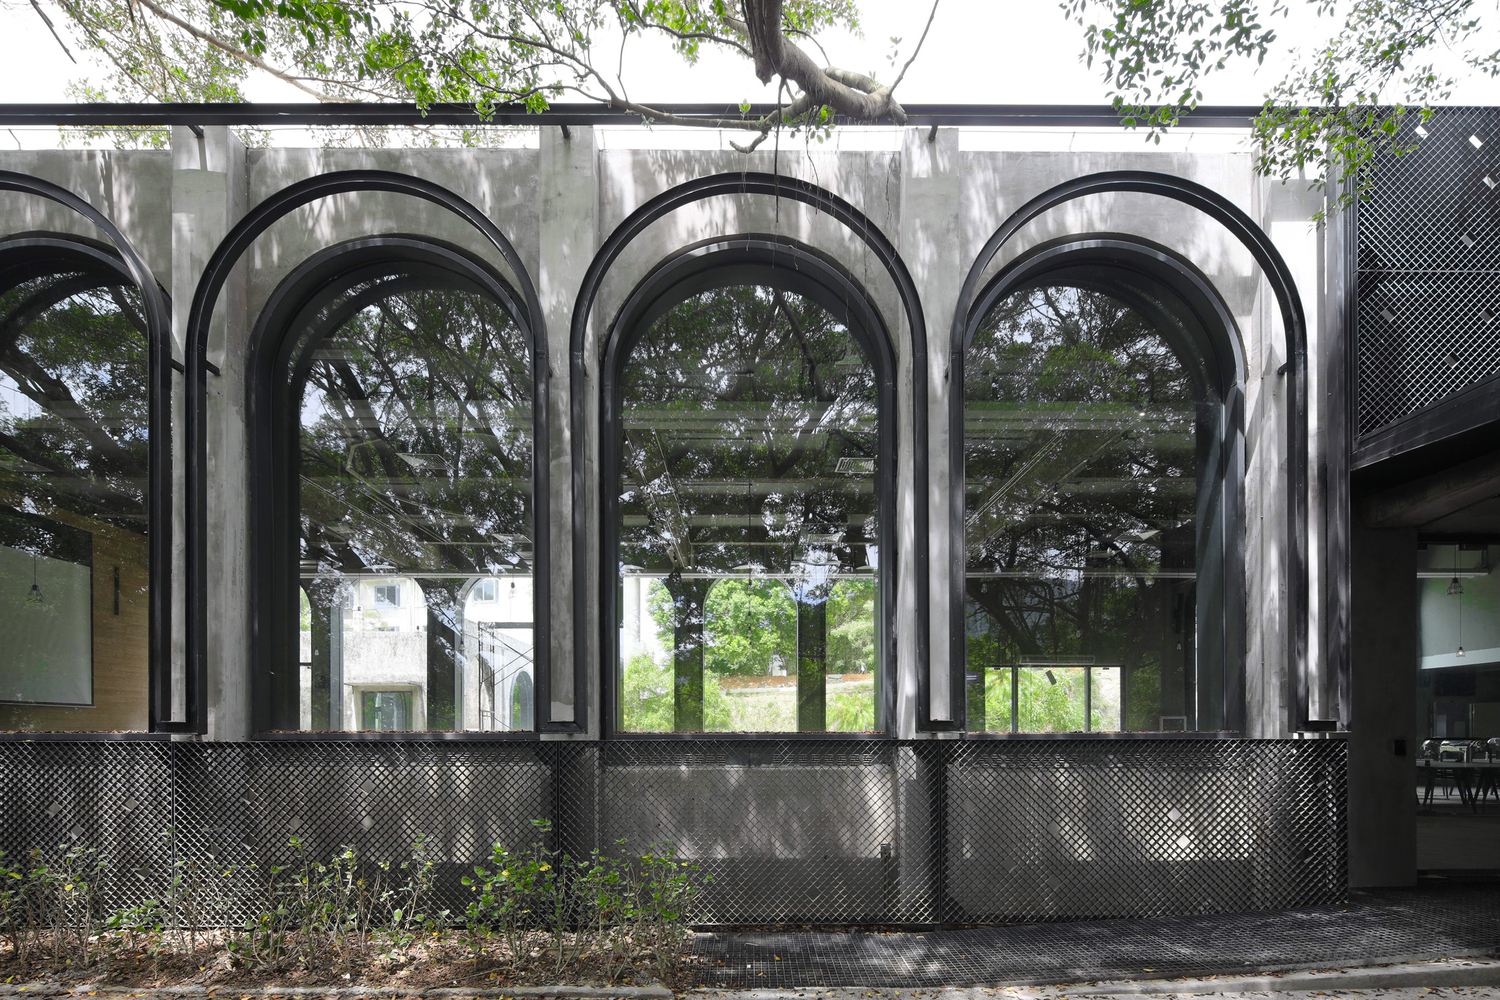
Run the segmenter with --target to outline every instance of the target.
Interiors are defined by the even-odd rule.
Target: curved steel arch
[[[583,446],[586,412],[583,388],[587,375],[586,337],[588,321],[604,277],[631,242],[652,223],[691,203],[716,197],[751,194],[784,197],[826,213],[854,233],[874,253],[896,287],[911,332],[914,406],[913,511],[915,545],[913,553],[916,594],[916,657],[919,668],[918,727],[925,729],[958,729],[961,723],[929,720],[929,669],[925,669],[929,653],[928,504],[926,488],[928,459],[927,372],[927,334],[921,303],[912,278],[893,243],[865,214],[845,199],[803,179],[749,171],[705,176],[671,188],[641,205],[614,229],[590,263],[574,305],[570,340],[573,506],[574,625],[587,620],[587,592],[575,582],[587,579],[587,518],[580,499],[586,495]],[[585,644],[574,642],[575,684],[584,691],[590,668]]]
[[[186,325],[186,468],[185,485],[187,564],[186,585],[195,605],[184,624],[190,676],[197,676],[197,720],[206,720],[207,687],[203,673],[206,666],[207,606],[201,595],[206,582],[207,462],[206,358],[213,311],[223,287],[243,253],[275,223],[297,209],[319,199],[343,193],[377,191],[406,195],[433,203],[466,221],[498,251],[510,268],[520,291],[528,327],[540,349],[532,377],[545,370],[546,335],[544,318],[534,284],[517,251],[498,226],[470,202],[446,188],[425,179],[383,170],[351,170],[327,173],[302,180],[271,195],[248,212],[223,239],[210,258],[196,286]],[[537,503],[544,503],[549,491],[549,472],[546,463],[538,463],[533,475]],[[550,622],[541,619],[535,623],[535,648],[545,651],[550,641]],[[534,435],[546,441],[549,428],[545,406],[533,413]]]
[[[1166,198],[1193,207],[1221,224],[1249,250],[1278,300],[1286,342],[1287,361],[1281,371],[1289,375],[1286,387],[1288,448],[1287,501],[1288,536],[1287,587],[1293,621],[1287,637],[1287,653],[1294,689],[1289,710],[1289,729],[1307,729],[1309,704],[1308,691],[1309,574],[1307,552],[1308,510],[1308,454],[1305,380],[1307,331],[1304,310],[1288,265],[1265,232],[1248,214],[1223,195],[1196,182],[1176,176],[1149,171],[1124,170],[1103,172],[1072,179],[1041,193],[1013,212],[985,243],[966,276],[956,305],[950,340],[951,361],[956,367],[955,393],[962,392],[962,359],[968,330],[983,317],[972,315],[984,270],[999,251],[1026,224],[1055,207],[1088,195],[1108,193],[1143,193]]]
[[[172,519],[171,514],[171,388],[172,371],[170,309],[165,292],[134,245],[108,217],[74,192],[45,180],[10,170],[0,170],[0,189],[44,198],[85,217],[105,235],[142,295],[148,341],[148,424],[149,430],[148,575],[150,591],[148,606],[148,720],[151,731],[181,731],[194,727],[193,707],[202,693],[191,670],[185,680],[189,716],[185,723],[172,721],[171,622]]]

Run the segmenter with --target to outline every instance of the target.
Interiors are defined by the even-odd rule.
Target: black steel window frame
[[[353,170],[324,173],[293,184],[266,198],[243,217],[220,242],[200,276],[187,319],[184,341],[186,346],[185,406],[186,420],[184,495],[187,560],[185,580],[191,603],[185,627],[189,675],[196,678],[195,731],[204,732],[207,718],[207,602],[204,598],[208,567],[207,458],[208,343],[213,314],[223,288],[241,257],[267,229],[302,206],[338,194],[371,190],[399,194],[429,202],[461,218],[505,261],[514,282],[515,298],[534,345],[533,379],[545,377],[546,345],[546,327],[534,283],[514,246],[494,222],[464,198],[429,180],[384,170]],[[576,723],[552,723],[548,661],[551,630],[549,617],[543,613],[534,623],[537,731],[576,731]],[[547,531],[537,530],[533,541],[538,593],[546,593],[551,554]],[[538,460],[533,469],[533,510],[547,511],[550,493],[549,463]],[[540,456],[545,456],[549,424],[546,406],[533,411],[533,432]],[[456,733],[432,733],[430,739],[503,738]],[[260,732],[265,715],[256,718],[252,693],[252,727]],[[299,738],[298,734],[280,734],[279,738]]]
[[[978,330],[992,310],[1009,296],[1038,286],[1054,284],[1096,291],[1117,299],[1149,318],[1178,355],[1198,391],[1223,407],[1223,449],[1216,478],[1223,496],[1224,524],[1222,555],[1224,621],[1220,632],[1224,673],[1221,713],[1231,734],[1243,730],[1244,708],[1245,593],[1243,548],[1244,422],[1244,364],[1237,323],[1209,279],[1186,258],[1150,241],[1128,235],[1100,234],[1060,238],[1033,247],[1000,270],[985,286],[972,305],[961,344],[954,350],[950,365],[950,457],[953,481],[950,515],[955,544],[964,546],[965,504],[964,434],[964,376],[966,356]],[[964,596],[964,580],[967,552],[951,573],[950,647],[966,672]],[[971,732],[977,738],[1073,737],[1078,734],[1031,734],[996,732]],[[1158,733],[1098,734],[1118,738],[1154,738]],[[1179,739],[1192,734],[1173,732],[1161,735]],[[1179,306],[1175,311],[1164,307],[1164,301]],[[967,697],[960,699],[967,715]]]
[[[786,238],[760,233],[706,240],[678,250],[654,267],[625,301],[610,328],[605,345],[600,381],[600,574],[601,732],[608,739],[882,739],[894,731],[895,691],[895,650],[894,627],[897,589],[896,474],[896,355],[885,321],[859,282],[832,258]],[[883,734],[803,733],[620,733],[616,730],[617,692],[620,676],[618,641],[619,599],[619,482],[623,432],[619,383],[632,350],[654,321],[676,305],[699,292],[742,285],[766,285],[801,295],[819,304],[843,324],[865,353],[875,374],[877,398],[877,466],[878,532],[882,569],[878,577],[880,615],[877,623],[878,689]]]
[[[537,342],[514,290],[495,269],[460,249],[429,238],[391,236],[359,239],[320,251],[285,276],[267,301],[253,330],[247,382],[250,432],[252,518],[255,537],[262,541],[251,550],[252,606],[252,717],[256,733],[276,730],[280,736],[297,729],[298,680],[274,665],[296,661],[298,594],[295,542],[299,528],[300,492],[298,470],[301,390],[288,376],[304,367],[307,356],[366,299],[362,295],[343,305],[312,337],[298,337],[299,321],[362,282],[394,277],[396,284],[382,283],[375,291],[388,295],[394,287],[444,288],[479,293],[498,303],[528,338],[531,352],[533,412],[547,404],[546,345]],[[533,592],[533,620],[541,622],[547,612],[547,582],[539,556]],[[425,738],[505,739],[531,737],[535,734],[454,732],[425,733]],[[534,551],[540,551],[547,520],[533,493]],[[537,471],[545,460],[547,441],[534,433],[532,489],[538,490]],[[424,738],[424,733],[402,731],[381,737]],[[326,739],[338,732],[308,732],[305,738]]]
[[[1286,655],[1292,690],[1287,701],[1287,725],[1293,731],[1323,730],[1348,725],[1347,678],[1334,678],[1341,699],[1332,706],[1337,715],[1331,720],[1309,720],[1309,622],[1308,503],[1307,328],[1304,308],[1289,267],[1267,233],[1242,209],[1217,191],[1185,178],[1152,171],[1125,170],[1100,172],[1071,179],[1044,191],[1013,212],[989,238],[971,266],[957,300],[949,338],[950,364],[960,365],[971,327],[984,317],[975,307],[985,285],[986,269],[1009,241],[1028,223],[1062,204],[1095,194],[1140,193],[1165,198],[1193,208],[1224,227],[1250,253],[1276,299],[1286,343],[1286,361],[1277,374],[1285,378],[1287,452],[1286,473],[1286,510],[1288,546],[1285,562],[1285,588],[1292,621],[1286,632]],[[952,657],[950,683],[954,692],[963,691],[963,658]],[[956,435],[961,449],[961,424],[954,425],[950,409],[950,437]],[[1347,656],[1336,667],[1347,673]],[[950,523],[961,523],[949,509]],[[961,507],[962,490],[953,501]]]
[[[188,719],[174,719],[171,645],[172,529],[172,372],[175,365],[171,352],[170,299],[131,243],[102,213],[69,191],[40,179],[0,170],[0,189],[40,196],[68,207],[95,224],[109,239],[108,245],[72,235],[29,233],[0,240],[0,280],[6,287],[20,279],[14,275],[36,276],[66,268],[81,268],[99,275],[102,284],[123,281],[135,285],[142,296],[148,353],[148,488],[147,507],[148,599],[148,729],[150,733],[185,732],[192,726],[191,710],[197,695],[197,679],[190,674],[184,679]]]
[[[689,204],[718,197],[761,195],[798,202],[833,218],[866,246],[894,285],[910,338],[912,381],[913,483],[913,538],[920,540],[912,549],[916,663],[926,664],[929,654],[930,621],[929,549],[927,545],[929,514],[926,483],[928,464],[928,351],[925,315],[913,281],[893,242],[855,206],[834,193],[800,178],[748,171],[707,176],[688,181],[650,199],[622,221],[601,246],[584,277],[574,306],[570,339],[570,387],[573,494],[573,579],[586,582],[590,568],[588,546],[591,523],[583,500],[588,494],[586,451],[588,436],[588,330],[591,313],[606,275],[633,240],[656,221]],[[608,661],[591,659],[588,643],[574,641],[574,680],[577,697],[575,719],[587,718],[582,696],[597,665]],[[955,730],[960,724],[930,721],[928,671],[918,670],[918,729]],[[577,629],[590,620],[588,586],[574,585],[573,620]]]

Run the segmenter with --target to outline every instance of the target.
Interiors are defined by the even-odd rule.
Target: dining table
[[[1461,802],[1477,814],[1480,810],[1484,800],[1492,792],[1500,798],[1500,760],[1454,761],[1420,759],[1416,762],[1420,773],[1425,773],[1424,807],[1430,805],[1436,781],[1444,777],[1451,778],[1460,795]]]

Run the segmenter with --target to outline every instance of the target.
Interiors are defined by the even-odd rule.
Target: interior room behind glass
[[[28,247],[0,251],[0,629],[6,638],[0,653],[0,730],[145,730],[148,726],[148,341],[139,292],[110,260],[87,248]]]

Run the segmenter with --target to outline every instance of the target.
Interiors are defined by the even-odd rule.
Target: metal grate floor
[[[1323,968],[1500,952],[1500,883],[1456,882],[1405,889],[1351,891],[1349,904],[1262,912],[1041,924],[975,929],[893,933],[772,933],[723,931],[699,934],[694,954],[703,962],[699,986],[729,989],[829,986],[908,987],[1044,984]]]

